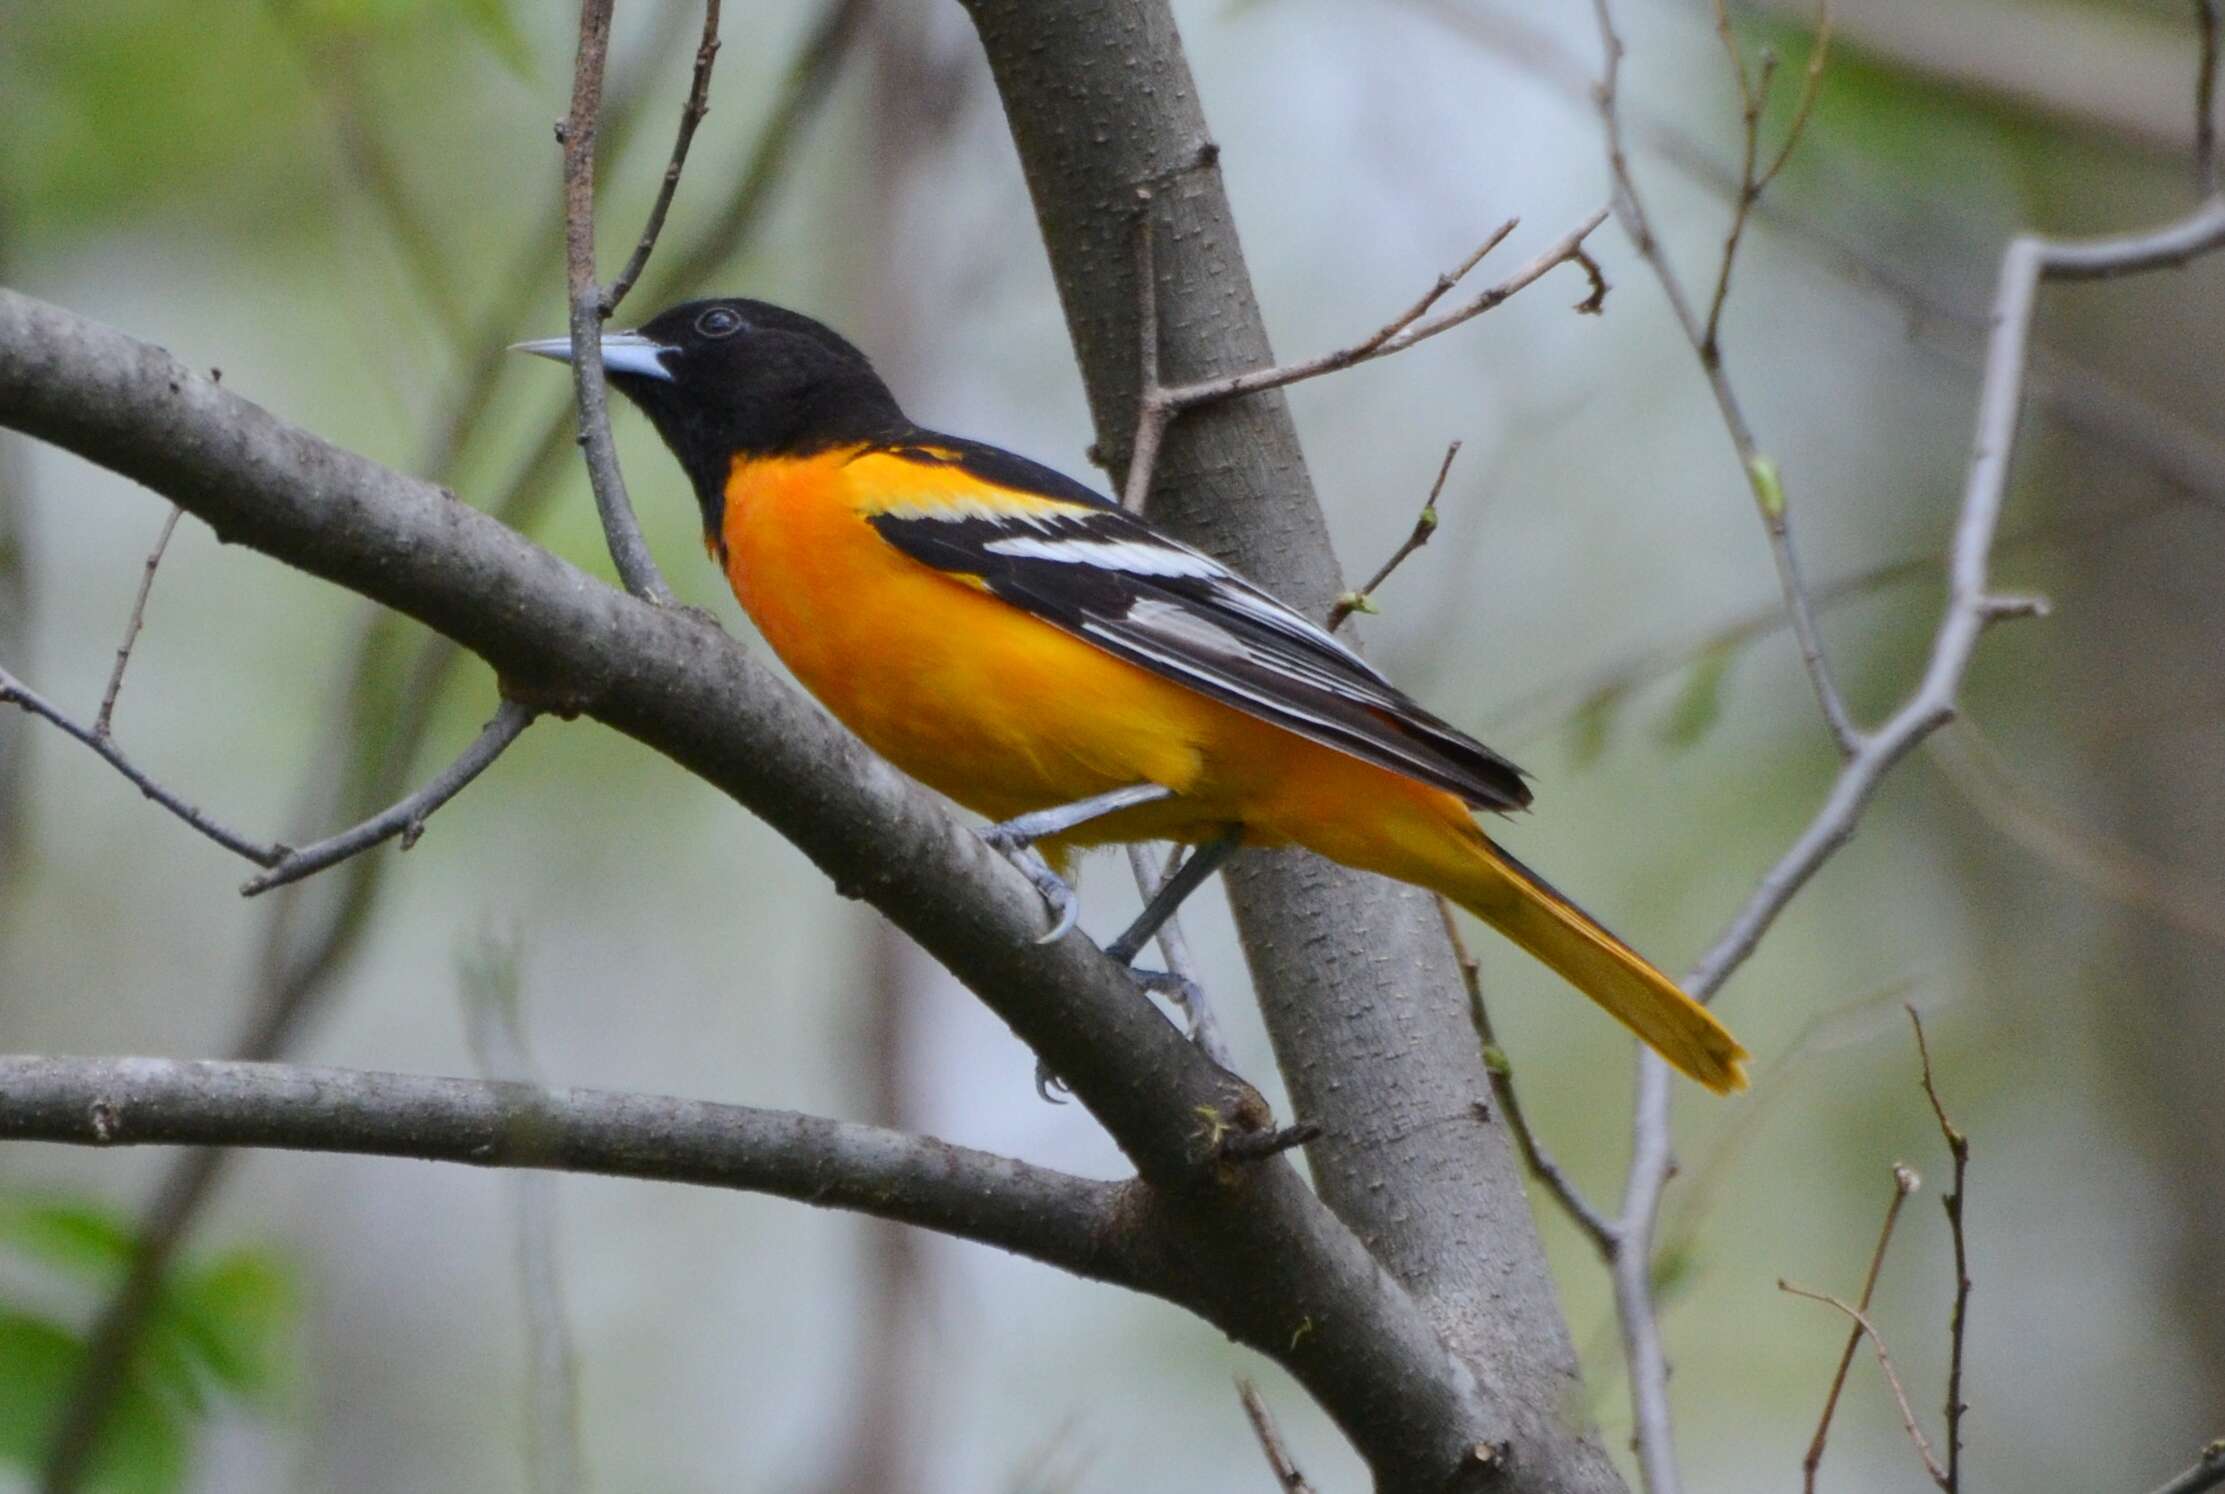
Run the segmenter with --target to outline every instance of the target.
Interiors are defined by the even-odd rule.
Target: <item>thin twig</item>
[[[1246,1377],[1238,1376],[1235,1383],[1241,1403],[1263,1452],[1281,1488],[1288,1494],[1314,1494],[1313,1487],[1293,1461],[1283,1443],[1279,1429],[1255,1384]]]
[[[2225,1437],[2211,1441],[2203,1450],[2194,1464],[2153,1491],[2152,1494],[2199,1494],[2225,1484]]]
[[[1440,517],[1436,506],[1462,442],[1455,440],[1450,443],[1411,533],[1363,586],[1340,596],[1331,608],[1326,621],[1326,628],[1333,633],[1353,612],[1375,612],[1372,597],[1406,559],[1429,542],[1438,527]]]
[[[1933,1480],[1943,1486],[1946,1476],[1922,1431],[1881,1336],[1863,1310],[1838,1298],[1803,1288],[1780,1279],[1777,1284],[1781,1291],[1831,1306],[1852,1320],[1857,1334],[1868,1338],[1901,1413],[1905,1430]]]
[[[563,130],[563,170],[567,280],[570,303],[571,368],[579,421],[579,438],[608,547],[623,584],[633,594],[663,607],[675,601],[643,539],[618,463],[609,421],[607,383],[600,353],[603,295],[594,275],[594,181],[595,137],[614,0],[582,0],[571,109]]]
[[[1143,512],[1163,436],[1179,409],[1166,397],[1159,354],[1159,335],[1152,193],[1146,188],[1137,191],[1134,257],[1138,308],[1138,412],[1122,494],[1123,507],[1136,514]]]
[[[1592,0],[1604,57],[1603,73],[1594,94],[1601,114],[1611,176],[1615,185],[1614,210],[1625,231],[1655,277],[1688,343],[1693,348],[1765,527],[1800,656],[1831,737],[1843,760],[1852,761],[1864,743],[1864,734],[1854,722],[1829,668],[1792,537],[1782,476],[1776,463],[1758,444],[1705,321],[1698,316],[1653,229],[1629,163],[1619,108],[1619,74],[1625,50],[1613,19],[1610,0]],[[1726,247],[1735,254],[1736,241]]]
[[[427,819],[496,760],[539,715],[536,708],[506,698],[475,740],[455,760],[416,791],[354,827],[297,850],[289,850],[262,875],[248,881],[240,891],[249,898],[309,876],[398,835],[406,852],[422,834]]]
[[[1905,1006],[1913,1026],[1921,1063],[1921,1082],[1953,1161],[1953,1184],[1941,1201],[1949,1222],[1955,1266],[1956,1285],[1950,1320],[1950,1357],[1945,1408],[1947,1443],[1947,1469],[1940,1485],[1945,1494],[1958,1494],[1963,1415],[1967,1409],[1962,1397],[1968,1302],[1972,1287],[1968,1264],[1964,1217],[1965,1180],[1969,1154],[1968,1137],[1947,1116],[1935,1086],[1928,1045],[1919,1015],[1912,1003]]]
[[[2215,107],[2220,47],[2221,16],[2219,0],[2194,0],[2200,43],[2195,102],[2194,164],[2198,189],[2205,198],[2219,191],[2217,164]]]
[[[1804,1494],[1813,1494],[1828,1435],[1856,1351],[1861,1341],[1862,1326],[1859,1321],[1850,1333],[1832,1379],[1816,1430],[1802,1462]],[[1858,1304],[1859,1311],[1867,1313],[1898,1218],[1906,1199],[1921,1185],[1917,1173],[1897,1163],[1892,1170],[1894,1189],[1864,1280]]]
[[[0,703],[13,703],[29,713],[43,718],[96,753],[149,798],[216,844],[258,865],[270,868],[286,854],[282,846],[264,844],[231,830],[139,769],[109,736],[78,722],[0,667]]]
[[[1600,208],[1505,279],[1450,310],[1428,320],[1406,320],[1433,305],[1445,292],[1434,287],[1415,307],[1358,343],[1301,361],[1161,389],[1159,396],[1183,411],[1333,373],[1406,350],[1493,309],[1562,264],[1579,263],[1594,277],[1598,267],[1585,261],[1584,240],[1604,221],[1608,210]],[[1501,226],[1463,266],[1463,272],[1513,231],[1514,219]],[[1596,310],[1597,285],[1578,310]],[[1449,276],[1440,278],[1438,285],[1448,288]]]
[[[1480,965],[1464,938],[1449,900],[1440,895],[1436,901],[1466,989],[1471,1021],[1483,1050],[1484,1063],[1499,1115],[1506,1124],[1530,1173],[1545,1187],[1605,1258],[1613,1258],[1619,1243],[1615,1222],[1590,1202],[1536,1136],[1519,1101],[1509,1062],[1497,1041],[1482,991]]]
[[[133,648],[142,629],[147,605],[157,570],[183,513],[182,509],[174,504],[147,559],[122,640],[116,652],[115,662],[103,695],[92,730],[95,736],[105,739],[111,732],[113,714]]]
[[[1701,342],[1702,358],[1720,357],[1720,326],[1738,253],[1755,209],[1765,191],[1792,157],[1811,119],[1829,53],[1832,23],[1828,0],[1819,0],[1816,24],[1800,94],[1777,151],[1765,166],[1760,160],[1761,125],[1776,72],[1777,60],[1774,51],[1765,50],[1755,77],[1750,80],[1735,37],[1726,0],[1715,0],[1716,26],[1738,86],[1741,101],[1742,163],[1733,202],[1733,215],[1720,259]]]
[[[586,1487],[577,1354],[565,1305],[555,1178],[551,1173],[527,1170],[512,1179],[514,1237],[521,1303],[527,1331],[524,1434],[526,1486],[537,1494],[577,1494]],[[467,1043],[482,1077],[500,1084],[539,1087],[542,1083],[523,1034],[521,958],[516,941],[489,937],[459,958],[459,994],[464,1013]],[[532,1107],[522,1106],[510,1117],[514,1131],[529,1134],[538,1118]]]
[[[1169,998],[1184,1009],[1190,1037],[1208,1057],[1224,1069],[1234,1072],[1234,1059],[1208,1001],[1203,999],[1195,962],[1177,914],[1169,916],[1154,934],[1168,973],[1178,980]],[[1164,867],[1154,867],[1148,845],[1133,842],[1126,847],[1131,869],[1144,905],[1149,905],[1174,870],[1183,851],[1178,845]]]
[[[600,297],[599,314],[607,320],[638,280],[662,230],[696,131],[708,111],[708,94],[713,68],[721,44],[718,36],[721,0],[705,0],[703,31],[697,50],[689,94],[682,108],[675,143],[641,238],[617,277],[607,286]]]

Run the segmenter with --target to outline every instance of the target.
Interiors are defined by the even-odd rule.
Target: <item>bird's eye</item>
[[[698,333],[709,338],[722,338],[732,335],[743,326],[743,319],[739,313],[728,307],[713,307],[702,313],[695,322],[695,328]]]

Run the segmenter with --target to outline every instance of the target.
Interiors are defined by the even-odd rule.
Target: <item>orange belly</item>
[[[1297,736],[1107,653],[991,595],[977,585],[914,561],[883,540],[866,519],[889,500],[847,471],[847,450],[808,459],[736,464],[722,526],[729,582],[764,637],[803,686],[871,747],[902,770],[974,811],[999,820],[1148,781],[1174,790],[1174,797],[1093,821],[1067,839],[1070,844],[1210,839],[1241,823],[1251,844],[1303,843],[1355,865],[1383,862],[1386,828],[1408,820],[1434,841],[1450,824],[1473,836],[1473,822],[1455,797]],[[1324,845],[1356,801],[1379,807],[1352,827],[1358,845]],[[913,467],[902,475],[915,489],[964,478]]]

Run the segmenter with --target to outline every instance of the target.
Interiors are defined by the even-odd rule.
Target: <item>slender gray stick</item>
[[[2030,600],[1998,597],[1989,590],[1989,563],[2009,476],[2039,284],[2046,279],[2097,279],[2178,265],[2225,244],[2225,197],[2210,198],[2187,217],[2150,233],[2068,243],[2020,234],[2006,248],[1998,277],[1992,331],[1978,402],[1974,445],[1949,554],[1947,603],[1924,672],[1908,698],[1879,728],[1863,737],[1807,827],[1769,871],[1684,982],[1695,999],[1709,1000],[1747,958],[1787,904],[1850,837],[1886,775],[1933,731],[1953,718],[1961,685],[1982,632],[1993,620],[2030,613]],[[1619,1227],[1623,1242],[1614,1264],[1616,1298],[1630,1370],[1641,1467],[1652,1494],[1669,1494],[1677,1488],[1665,1358],[1661,1352],[1649,1270],[1660,1197],[1670,1172],[1668,1067],[1651,1053],[1640,1054],[1633,1150]]]
[[[642,235],[625,265],[602,294],[598,311],[607,320],[639,279],[663,229],[695,133],[708,112],[708,93],[713,67],[721,45],[719,38],[720,0],[705,0],[703,29],[696,56],[689,95],[683,106],[675,143]]]
[[[1792,538],[1782,479],[1775,461],[1760,449],[1707,324],[1698,314],[1656,236],[1629,164],[1619,109],[1619,76],[1625,50],[1614,22],[1610,0],[1592,0],[1605,61],[1595,96],[1602,117],[1610,172],[1615,187],[1614,210],[1628,237],[1654,274],[1685,337],[1694,350],[1762,517],[1799,652],[1830,734],[1843,759],[1854,758],[1864,736],[1850,715],[1827,662]],[[1735,254],[1735,238],[1725,252]]]
[[[271,867],[285,855],[284,847],[263,844],[229,829],[161,784],[134,764],[108,734],[78,722],[0,667],[0,703],[11,703],[49,722],[96,753],[143,794],[212,841],[259,866]]]
[[[173,505],[146,560],[125,631],[92,728],[96,737],[107,738],[111,732],[113,715],[129,661],[142,628],[155,576],[183,512],[182,508]]]
[[[599,349],[603,323],[603,293],[595,274],[594,213],[595,139],[614,0],[582,0],[572,101],[563,136],[563,178],[571,367],[579,418],[579,438],[609,550],[623,583],[631,593],[662,607],[675,601],[643,539],[618,462],[609,422],[607,383]]]
[[[299,850],[288,850],[274,865],[242,886],[242,894],[250,897],[302,879],[398,835],[407,851],[424,830],[426,820],[496,760],[538,716],[538,709],[507,698],[467,749],[419,789],[364,822]]]

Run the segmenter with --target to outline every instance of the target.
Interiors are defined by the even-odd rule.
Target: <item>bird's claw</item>
[[[1059,876],[1026,837],[993,825],[980,832],[984,841],[999,852],[1029,879],[1054,916],[1051,927],[1033,942],[1040,944],[1055,943],[1076,927],[1081,911],[1080,899],[1072,886]]]
[[[1046,1103],[1061,1105],[1065,1103],[1063,1096],[1071,1092],[1070,1088],[1042,1059],[1038,1058],[1035,1071],[1035,1087],[1040,1098]]]

